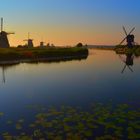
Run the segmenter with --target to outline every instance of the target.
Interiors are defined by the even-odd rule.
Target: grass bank
[[[133,48],[127,48],[127,46],[118,46],[113,50],[115,50],[117,54],[126,54],[131,53],[135,55],[136,56],[140,56],[140,46],[138,46],[140,45],[136,46]]]
[[[56,58],[70,58],[68,59],[72,58],[77,57],[75,58],[85,55],[87,56],[88,54],[88,49],[86,48],[81,48],[75,47],[73,48],[34,48],[30,49],[18,48],[10,48],[4,49],[6,48],[0,48],[0,61],[7,61],[24,60],[31,60],[44,59],[48,59],[50,60]]]

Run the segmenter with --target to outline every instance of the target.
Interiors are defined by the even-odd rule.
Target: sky
[[[129,33],[130,28],[136,27],[134,33],[136,37],[136,42],[140,42],[140,20],[139,16],[140,10],[140,0],[1,0],[0,7],[0,17],[4,17],[4,30],[8,32],[14,31],[16,35],[9,35],[9,38],[11,46],[16,46],[20,44],[25,44],[24,39],[27,39],[28,35],[28,32],[30,32],[30,37],[34,39],[34,44],[38,45],[41,40],[47,43],[52,43],[59,46],[64,45],[74,45],[81,41],[83,44],[104,45],[116,45],[122,40],[125,35],[122,29],[123,24],[127,29]]]

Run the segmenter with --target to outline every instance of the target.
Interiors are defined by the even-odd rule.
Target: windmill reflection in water
[[[134,64],[134,54],[130,53],[124,55],[126,55],[125,61],[122,55],[119,55],[120,58],[123,63],[125,64],[121,72],[123,74],[127,67],[132,73],[133,71],[132,67]]]
[[[12,64],[0,64],[0,69],[2,70],[0,70],[2,78],[1,82],[4,84],[6,83],[6,73],[8,69],[15,66],[19,64],[20,63],[16,63]]]
[[[0,66],[1,67],[2,75],[2,83],[4,83],[5,85],[6,79],[6,74],[5,76],[6,66],[4,65],[2,66]]]

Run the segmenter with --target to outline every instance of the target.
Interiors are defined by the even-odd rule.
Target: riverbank
[[[124,46],[118,46],[114,49],[117,54],[128,54],[129,53],[130,54],[131,53],[135,55],[136,56],[140,56],[140,46],[136,46],[133,48],[128,48]]]
[[[49,61],[59,61],[64,60],[82,59],[87,58],[88,54],[88,49],[86,48],[79,48],[76,47],[72,48],[40,48],[26,49],[16,48],[0,49],[0,64],[8,64],[15,63],[32,62]]]

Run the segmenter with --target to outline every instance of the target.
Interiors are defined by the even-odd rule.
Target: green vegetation
[[[131,53],[136,55],[134,56],[140,56],[140,46],[138,45],[133,48],[127,48],[127,46],[115,46],[117,47],[113,50],[115,50],[117,54],[126,54]]]
[[[26,107],[29,109],[38,110],[34,117],[34,121],[30,122],[31,123],[26,123],[26,119],[20,119],[14,122],[17,124],[11,123],[7,124],[14,127],[16,134],[13,134],[9,132],[4,132],[1,134],[5,140],[32,140],[37,139],[44,140],[48,139],[49,140],[86,140],[90,139],[101,140],[126,140],[124,139],[131,140],[136,140],[140,139],[140,109],[133,109],[133,107],[126,104],[122,104],[120,105],[114,106],[110,103],[107,104],[95,103],[90,105],[88,112],[78,107],[76,108],[68,106],[62,106],[59,108],[52,107],[46,108],[43,106],[37,106],[32,105]]]
[[[28,60],[37,59],[35,60],[39,59],[52,58],[57,58],[70,57],[72,58],[84,55],[88,55],[88,49],[86,48],[82,48],[74,47],[72,48],[43,48],[45,49],[41,48],[35,48],[31,49],[27,48],[29,49],[23,48],[7,48],[9,49],[0,48],[0,61],[6,61],[19,60],[30,59]]]

